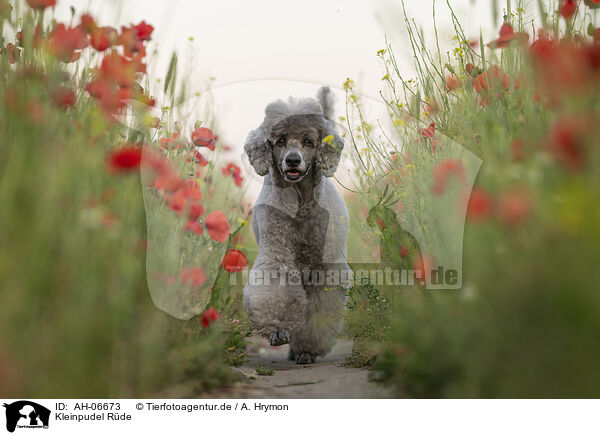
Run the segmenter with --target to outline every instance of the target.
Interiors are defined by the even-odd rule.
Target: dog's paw
[[[299,352],[296,356],[296,363],[299,364],[311,364],[315,362],[315,356],[307,352]]]
[[[271,346],[279,346],[290,343],[290,332],[284,329],[280,329],[282,330],[277,330],[270,334],[270,342]]]

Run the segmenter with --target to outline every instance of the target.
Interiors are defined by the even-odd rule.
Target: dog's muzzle
[[[287,154],[283,160],[281,167],[281,171],[286,181],[293,182],[297,182],[301,180],[307,173],[309,168],[302,157],[297,151],[292,151]]]

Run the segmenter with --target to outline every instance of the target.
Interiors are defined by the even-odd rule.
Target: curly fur
[[[244,306],[256,330],[277,345],[290,341],[292,357],[299,363],[311,363],[319,356],[324,356],[330,351],[342,326],[341,316],[345,298],[345,289],[340,286],[331,286],[306,280],[306,270],[349,270],[346,261],[346,240],[348,232],[348,214],[345,203],[329,179],[334,173],[339,163],[343,142],[330,119],[332,112],[330,90],[322,87],[316,99],[300,99],[278,100],[266,106],[264,122],[249,134],[244,148],[255,171],[265,176],[264,185],[254,208],[252,224],[259,251],[250,274],[265,277],[264,272],[278,272],[277,278],[268,282],[255,283],[249,282],[244,289]],[[287,181],[281,171],[281,162],[274,149],[272,133],[283,125],[289,132],[317,131],[319,142],[305,151],[301,146],[303,157],[307,159],[307,174],[298,182]],[[282,276],[298,276],[298,280],[278,280]]]

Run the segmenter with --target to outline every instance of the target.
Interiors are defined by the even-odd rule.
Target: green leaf
[[[171,58],[167,74],[165,80],[163,92],[166,94],[170,87],[172,94],[174,87],[174,85],[176,79],[177,67],[177,54],[178,53],[174,52]],[[170,86],[173,81],[173,86]]]
[[[483,42],[482,33],[480,30],[480,47],[482,63],[482,67],[485,71],[486,65],[485,67],[486,62],[485,55],[485,47]]]

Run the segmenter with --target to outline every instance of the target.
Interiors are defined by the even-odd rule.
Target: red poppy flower
[[[171,167],[168,160],[162,156],[150,150],[149,150],[148,146],[144,146],[143,160],[142,162],[145,167],[157,173],[158,174],[162,174],[168,171],[172,171]]]
[[[75,102],[75,94],[73,90],[67,87],[58,87],[53,90],[51,97],[52,102],[57,106],[63,109],[67,109],[74,106]]]
[[[89,14],[86,13],[81,15],[80,21],[80,25],[82,30],[89,35],[93,33],[98,27],[93,17]]]
[[[472,83],[475,90],[480,96],[479,99],[479,104],[484,107],[488,104],[489,100],[493,97],[499,100],[503,96],[505,91],[508,92],[511,86],[511,81],[508,75],[496,65],[493,65],[475,78]]]
[[[561,4],[559,9],[560,13],[565,19],[569,19],[573,17],[577,10],[577,1],[575,0],[563,0]]]
[[[114,119],[112,115],[118,113],[125,107],[128,100],[134,99],[135,95],[134,91],[129,88],[117,88],[114,84],[110,83],[105,79],[101,78],[93,81],[86,85],[86,90],[93,98],[97,100],[101,108],[109,121]]]
[[[112,46],[117,37],[117,32],[114,28],[106,26],[95,30],[91,34],[91,44],[93,48],[100,52],[102,52],[106,50]]]
[[[409,250],[407,246],[402,246],[399,253],[402,258],[406,258],[408,256],[409,252]]]
[[[203,229],[202,225],[198,222],[193,220],[190,220],[185,223],[184,228],[185,231],[189,231],[199,235],[203,234]]]
[[[241,175],[241,170],[238,166],[233,163],[229,163],[226,167],[222,169],[223,176],[224,175],[232,175],[233,178],[235,183],[238,187],[241,187],[243,182],[243,178]]]
[[[498,202],[498,215],[500,222],[509,227],[514,227],[520,225],[527,219],[531,212],[532,206],[532,201],[528,193],[522,190],[510,190],[500,195]]]
[[[92,98],[101,99],[106,93],[110,91],[109,85],[105,81],[99,80],[94,80],[86,85],[86,90]]]
[[[468,201],[467,212],[467,216],[470,221],[475,222],[483,221],[491,216],[493,205],[493,201],[489,194],[483,188],[474,188]]]
[[[205,213],[205,208],[198,202],[191,204],[189,208],[189,219],[193,221],[197,220],[197,219]]]
[[[36,9],[44,9],[48,7],[52,7],[56,5],[56,0],[26,0],[27,3],[31,8]]]
[[[461,183],[465,182],[466,175],[465,173],[465,169],[461,162],[457,160],[449,159],[440,163],[434,168],[433,175],[434,182],[432,188],[433,193],[438,196],[443,194],[445,192],[446,186],[451,175],[454,175]]]
[[[172,137],[164,137],[159,140],[159,142],[160,146],[164,149],[168,149],[173,147],[176,143],[178,138],[178,134],[179,133],[175,132]]]
[[[445,83],[445,87],[447,91],[453,91],[462,86],[462,82],[456,76],[452,75],[448,75],[446,78]]]
[[[427,128],[419,130],[422,135],[426,138],[430,138],[434,137],[435,133],[435,123],[431,123]]]
[[[118,40],[119,44],[123,46],[123,52],[125,56],[131,58],[136,54],[140,54],[144,57],[146,53],[143,41],[138,38],[138,31],[133,27],[122,27],[120,36]]]
[[[420,129],[419,131],[424,138],[431,144],[432,150],[434,150],[440,145],[440,141],[435,135],[435,123],[431,123],[428,127],[424,129]]]
[[[140,22],[142,23],[132,27],[135,29],[138,39],[142,41],[147,40],[149,40],[154,28],[153,26],[148,24],[144,21]]]
[[[181,188],[168,197],[168,205],[173,211],[179,215],[181,215],[186,205],[187,198],[186,198],[185,194]]]
[[[136,96],[135,92],[130,88],[125,87],[117,89],[115,93],[113,93],[114,98],[113,101],[116,106],[118,110],[122,109],[126,105],[128,100],[133,100]]]
[[[530,36],[525,32],[515,32],[512,26],[507,23],[503,23],[500,29],[499,34],[499,38],[487,44],[490,48],[503,48],[508,46],[511,42],[516,40],[520,42],[526,42]]]
[[[162,172],[154,181],[154,187],[158,190],[166,193],[175,191],[181,187],[184,181],[180,179],[177,174],[174,170],[170,169]]]
[[[182,189],[185,195],[188,199],[196,201],[200,201],[203,197],[203,195],[199,188],[197,184],[194,180],[186,180],[185,185]]]
[[[173,192],[185,186],[184,181],[179,177],[177,173],[169,163],[167,159],[146,149],[143,155],[143,164],[146,169],[154,172],[156,176],[150,183],[154,185],[154,187],[162,193],[166,193]]]
[[[77,50],[83,49],[87,47],[89,43],[87,36],[83,30],[79,27],[71,28],[67,28],[64,24],[60,23],[55,26],[48,38],[48,50],[60,60],[67,63],[77,60],[78,56]]]
[[[191,186],[183,181],[178,179],[177,182],[180,186],[168,199],[169,205],[170,208],[180,215],[189,205],[195,201],[198,201],[202,199],[202,193],[195,186]],[[198,219],[197,218],[191,219],[193,220]]]
[[[209,162],[205,159],[203,155],[197,151],[195,151],[194,156],[198,165],[202,167],[207,166]]]
[[[195,146],[202,147],[206,147],[213,151],[215,150],[215,145],[217,138],[212,131],[208,128],[204,127],[201,127],[196,129],[192,132],[191,139]]]
[[[587,162],[586,143],[586,138],[590,135],[591,125],[589,121],[574,117],[565,117],[557,121],[551,130],[547,145],[548,148],[555,158],[558,163],[568,170],[575,171],[581,170],[585,167]]]
[[[205,274],[201,268],[197,267],[191,267],[193,268],[188,268],[180,270],[179,276],[183,284],[192,286],[193,287],[199,287],[205,282],[206,278]]]
[[[474,84],[476,92],[481,93],[492,90],[492,91],[496,91],[500,89],[509,90],[511,82],[509,76],[496,65],[493,65],[477,77]]]
[[[134,54],[131,59],[132,64],[136,72],[145,74],[147,69],[147,67],[143,59],[144,56],[140,53],[136,54]],[[148,105],[154,106],[155,104],[156,103],[151,103],[153,104],[148,103]]]
[[[203,314],[201,319],[201,323],[204,328],[209,328],[211,324],[218,320],[219,320],[220,316],[218,312],[213,308],[207,308],[209,309],[205,310]]]
[[[228,272],[232,273],[240,271],[248,265],[247,259],[245,255],[242,251],[234,249],[230,249],[223,258],[222,263],[223,268]]]
[[[136,169],[140,166],[142,155],[142,151],[141,147],[128,146],[112,152],[109,156],[108,163],[110,170],[119,172],[128,171]]]
[[[216,241],[220,242],[224,242],[228,240],[230,229],[230,225],[228,220],[225,214],[220,210],[215,210],[207,215],[205,219],[205,226],[210,236]]]
[[[123,56],[114,51],[104,57],[101,64],[100,71],[103,77],[114,82],[122,87],[132,87],[135,83],[135,69],[133,63]]]

